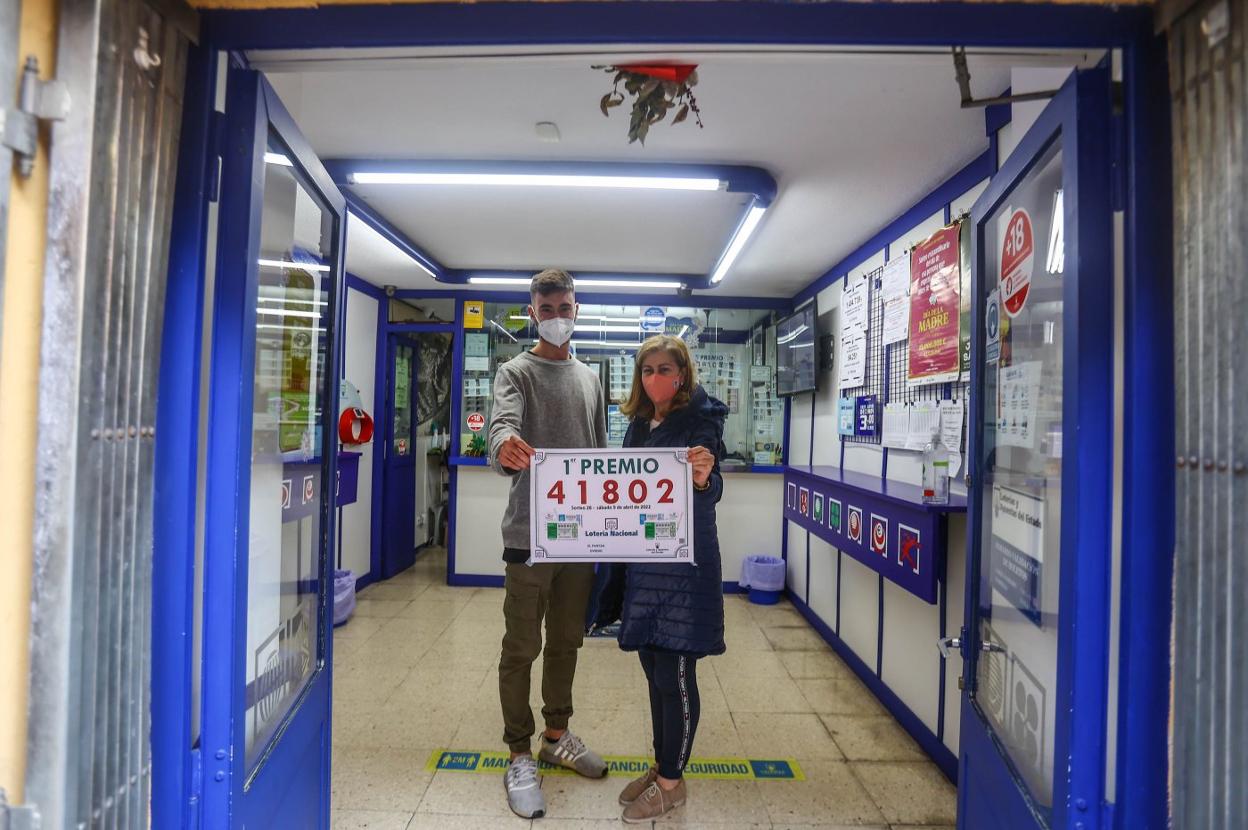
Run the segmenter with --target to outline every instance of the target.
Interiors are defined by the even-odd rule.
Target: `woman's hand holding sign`
[[[535,450],[517,435],[511,435],[499,447],[498,458],[501,465],[509,470],[520,471],[530,468],[532,458],[535,454]]]
[[[714,454],[704,447],[698,446],[689,449],[688,458],[693,470],[693,483],[699,489],[705,489],[715,465],[716,459]]]

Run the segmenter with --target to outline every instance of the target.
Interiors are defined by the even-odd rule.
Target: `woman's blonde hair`
[[[679,409],[689,404],[697,381],[697,369],[686,344],[682,339],[668,335],[655,335],[645,340],[635,355],[634,373],[630,395],[619,409],[628,418],[638,417],[653,418],[655,414],[654,404],[646,393],[641,380],[641,371],[644,361],[655,352],[665,352],[673,358],[681,372],[682,383],[672,402],[672,410]]]

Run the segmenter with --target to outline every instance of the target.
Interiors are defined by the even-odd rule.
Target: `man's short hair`
[[[573,277],[567,272],[561,269],[546,269],[535,275],[532,279],[530,285],[530,297],[540,296],[544,297],[556,293],[573,292],[575,289]]]

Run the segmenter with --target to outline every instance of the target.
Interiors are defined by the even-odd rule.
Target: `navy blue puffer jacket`
[[[704,446],[717,456],[707,491],[694,491],[694,559],[696,564],[631,564],[627,565],[619,638],[620,647],[625,650],[648,648],[697,656],[721,654],[725,651],[721,563],[716,524],[716,507],[724,486],[719,464],[725,452],[722,439],[728,408],[698,385],[688,406],[672,412],[652,432],[646,418],[634,418],[623,441],[626,448]]]

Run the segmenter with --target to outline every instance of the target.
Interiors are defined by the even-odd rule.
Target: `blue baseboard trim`
[[[834,633],[824,621],[790,590],[786,589],[786,596],[803,617],[808,621],[829,645],[847,664],[929,756],[952,783],[957,784],[958,759],[921,720],[876,674],[848,645]]]
[[[370,572],[359,577],[356,581],[356,589],[357,593],[372,584],[378,581],[375,573]]]
[[[724,581],[722,589],[725,595],[730,594],[748,593],[748,589],[742,589],[738,581]]]

